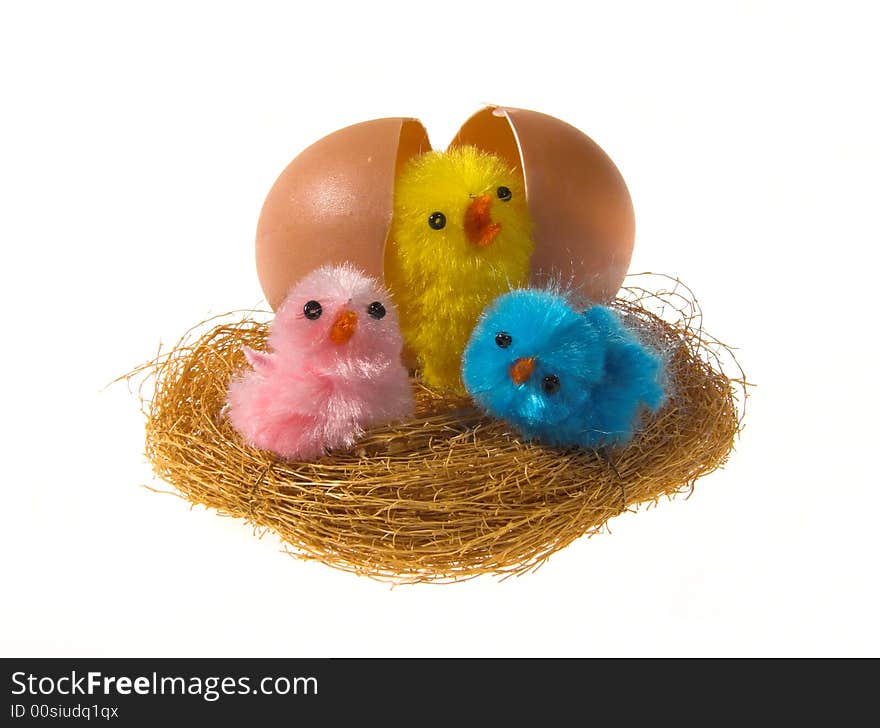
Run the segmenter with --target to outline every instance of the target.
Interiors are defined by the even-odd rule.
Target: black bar
[[[223,725],[341,725],[347,723],[416,726],[436,724],[495,726],[504,721],[519,725],[534,721],[543,726],[611,720],[630,724],[635,717],[652,720],[702,719],[702,725],[714,725],[718,719],[791,722],[793,716],[804,711],[814,722],[827,715],[837,726],[857,717],[862,703],[875,694],[877,676],[876,661],[864,661],[841,672],[833,662],[789,661],[616,660],[314,659],[69,659],[3,658],[2,664],[7,702],[0,709],[0,726],[45,723],[128,726]]]

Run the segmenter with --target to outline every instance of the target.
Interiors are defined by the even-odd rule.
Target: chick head
[[[573,310],[564,297],[549,291],[523,289],[500,296],[482,315],[465,350],[463,358],[463,380],[468,391],[474,399],[493,415],[507,420],[526,431],[567,426],[583,415],[589,405],[592,389],[604,374],[604,351],[599,336],[583,315]]]
[[[399,357],[402,345],[397,313],[388,293],[377,281],[348,264],[336,266],[324,266],[313,271],[293,287],[277,310],[270,332],[268,344],[278,354],[302,358],[308,366],[340,360],[368,360],[378,356]]]
[[[391,235],[401,266],[408,277],[431,279],[447,270],[454,274],[461,266],[472,270],[490,268],[519,281],[528,270],[528,262],[532,249],[530,220],[521,175],[499,157],[470,146],[463,146],[444,152],[429,152],[411,160],[399,175],[395,192],[394,221]]]

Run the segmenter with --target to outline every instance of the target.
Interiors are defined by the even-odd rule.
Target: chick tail
[[[271,370],[273,358],[271,354],[255,350],[247,346],[242,346],[242,350],[248,362],[255,370],[265,373]]]

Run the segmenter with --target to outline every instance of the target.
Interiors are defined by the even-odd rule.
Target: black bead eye
[[[512,197],[512,192],[508,187],[504,186],[497,187],[497,195],[500,200],[505,201],[509,201]]]
[[[544,376],[542,383],[542,387],[545,393],[550,394],[556,393],[560,387],[560,379],[555,375],[551,375]]]
[[[310,320],[316,320],[322,315],[322,306],[318,301],[310,300],[304,305],[303,310],[305,317]]]
[[[374,301],[368,306],[367,311],[368,315],[377,320],[382,319],[386,314],[386,310],[383,304],[378,301]]]
[[[512,341],[512,337],[506,332],[498,332],[495,337],[495,342],[498,347],[505,349],[511,345]]]
[[[435,212],[430,215],[428,219],[428,223],[431,228],[435,230],[439,230],[445,227],[446,223],[446,216],[441,212]]]

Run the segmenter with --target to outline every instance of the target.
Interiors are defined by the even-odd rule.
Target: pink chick
[[[367,427],[411,416],[415,407],[407,371],[400,361],[402,342],[397,313],[386,290],[375,280],[347,264],[318,268],[296,284],[278,308],[268,336],[269,353],[244,348],[251,369],[233,378],[228,389],[228,417],[234,428],[250,445],[272,451],[286,459],[308,460],[322,455],[327,449],[350,448]]]

